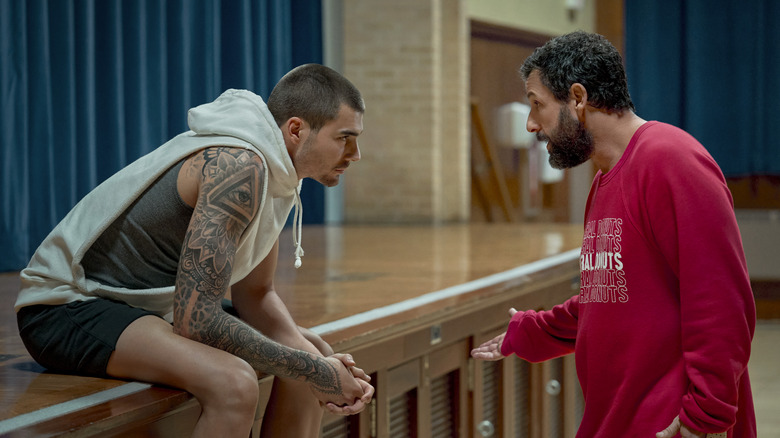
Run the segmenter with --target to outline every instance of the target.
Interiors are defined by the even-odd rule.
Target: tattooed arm
[[[273,283],[278,255],[278,240],[270,253],[250,274],[230,288],[232,302],[240,319],[275,341],[287,346],[325,356],[333,356],[333,349],[317,334],[297,325],[290,314],[286,306],[276,291]],[[338,358],[346,365],[363,390],[363,396],[354,404],[341,407],[325,405],[330,412],[337,415],[352,414],[362,411],[372,398],[374,389],[369,383],[371,379],[363,370],[357,367],[350,355],[336,354]]]
[[[293,319],[284,303],[275,290],[273,281],[276,268],[279,249],[278,239],[269,254],[257,267],[244,278],[232,286],[230,290],[232,302],[240,318],[273,340],[287,346],[328,356],[332,354],[332,349],[316,348],[303,334]]]
[[[188,181],[195,181],[197,193],[193,215],[182,246],[174,299],[174,330],[178,334],[228,352],[244,359],[257,371],[282,377],[306,381],[317,399],[338,405],[351,404],[363,395],[362,389],[338,358],[331,357],[325,358],[314,353],[286,347],[264,336],[247,324],[221,310],[221,301],[228,290],[238,241],[259,208],[264,168],[259,157],[245,149],[220,147],[207,149],[187,160],[185,171],[192,177],[200,168],[198,178],[180,179],[178,188],[187,202]]]

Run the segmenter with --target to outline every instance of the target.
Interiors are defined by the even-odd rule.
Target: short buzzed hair
[[[589,103],[596,108],[620,112],[626,109],[634,110],[634,106],[628,91],[627,80],[620,53],[606,38],[598,34],[577,31],[554,38],[535,50],[525,61],[520,70],[522,76],[525,81],[534,70],[538,71],[542,82],[560,102],[568,100],[571,84],[580,83],[587,89]]]
[[[295,68],[282,77],[272,91],[267,101],[267,105],[279,127],[292,117],[299,117],[308,123],[312,130],[317,131],[328,122],[337,118],[341,105],[345,104],[360,114],[365,113],[365,106],[360,92],[351,82],[339,73],[327,67],[317,64],[306,64]]]

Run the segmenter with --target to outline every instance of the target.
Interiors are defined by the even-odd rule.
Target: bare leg
[[[260,438],[271,438],[281,436],[310,437],[315,438],[319,436],[321,428],[321,423],[324,412],[318,401],[312,394],[307,385],[301,382],[275,377],[268,405],[264,414]],[[321,345],[329,351],[323,352],[307,338],[302,345],[298,343],[297,347],[305,350],[324,355],[331,355],[333,352],[327,344]],[[276,341],[289,345],[294,343],[297,339],[281,337]]]
[[[198,399],[202,407],[202,412],[192,436],[197,437],[213,437],[217,436],[246,438],[250,433],[259,396],[259,391],[256,373],[244,360],[225,352],[175,334],[169,324],[155,316],[145,316],[133,322],[121,335],[107,367],[107,373],[111,376],[167,385],[186,390]]]
[[[319,436],[322,418],[324,411],[305,383],[275,377],[269,401],[264,414],[260,438],[286,436],[304,438],[308,437],[315,438]]]

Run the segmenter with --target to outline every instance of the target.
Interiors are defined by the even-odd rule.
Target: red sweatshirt
[[[598,173],[592,185],[585,214],[585,228],[581,256],[581,293],[547,312],[518,312],[511,320],[502,348],[504,356],[513,353],[534,363],[575,352],[577,372],[585,398],[584,416],[577,437],[649,437],[666,428],[677,414],[689,428],[710,434],[729,430],[729,437],[750,438],[757,434],[747,367],[755,324],[755,307],[731,196],[719,167],[705,149],[692,137],[677,127],[650,121],[639,127],[617,165],[606,174]]]

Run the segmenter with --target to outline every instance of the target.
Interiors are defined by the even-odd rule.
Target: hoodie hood
[[[189,128],[199,136],[226,136],[238,138],[252,145],[262,156],[270,174],[272,187],[268,187],[271,196],[287,196],[295,193],[299,185],[299,180],[291,159],[285,145],[281,132],[262,98],[247,90],[228,89],[212,102],[190,109],[188,113]]]
[[[268,194],[273,199],[294,197],[293,202],[295,210],[293,220],[293,241],[295,248],[295,267],[300,268],[303,251],[301,244],[302,218],[303,211],[300,195],[301,185],[283,139],[282,133],[262,98],[247,90],[229,89],[212,102],[190,109],[188,113],[189,128],[199,136],[227,136],[241,139],[254,147],[263,158],[268,170],[265,179]]]

